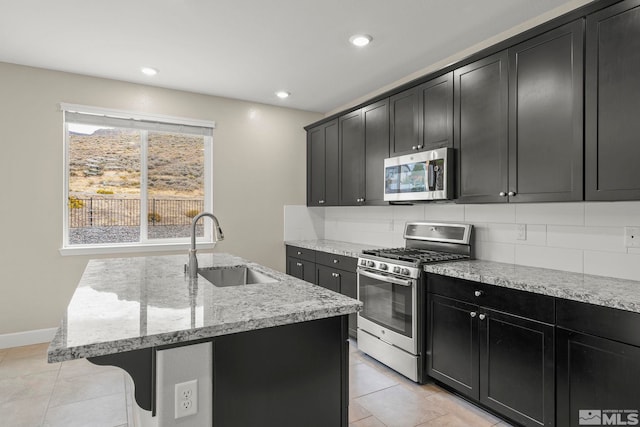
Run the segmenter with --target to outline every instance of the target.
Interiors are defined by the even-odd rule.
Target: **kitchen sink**
[[[221,287],[245,285],[253,284],[278,282],[278,280],[265,274],[245,266],[239,266],[241,267],[223,268],[216,267],[202,268],[198,268],[198,274],[216,286]]]

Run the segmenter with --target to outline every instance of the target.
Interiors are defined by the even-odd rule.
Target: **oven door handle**
[[[406,280],[384,275],[372,273],[372,272],[359,268],[357,268],[357,273],[364,276],[375,279],[395,284],[403,286],[410,287],[413,285],[414,280]]]

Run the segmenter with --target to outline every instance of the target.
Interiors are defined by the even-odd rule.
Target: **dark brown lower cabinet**
[[[429,312],[427,355],[427,369],[428,375],[475,401],[525,426],[555,426],[554,347],[554,326],[545,323],[495,310],[468,302],[432,294],[428,294]]]
[[[427,369],[428,375],[440,381],[465,395],[474,399],[479,399],[478,382],[478,334],[477,321],[470,313],[477,313],[477,306],[460,301],[429,294],[429,311],[428,351],[428,365]]]
[[[557,309],[556,347],[557,351],[557,375],[556,379],[557,395],[557,426],[571,426],[588,425],[587,421],[593,421],[593,425],[638,425],[640,421],[640,395],[638,391],[640,378],[640,313],[622,310],[565,300],[558,300]],[[597,417],[601,421],[595,424]]]
[[[557,397],[558,426],[577,426],[584,425],[591,419],[594,423],[590,425],[639,425],[640,395],[637,388],[640,377],[640,348],[611,340],[569,330],[557,328]],[[594,417],[600,420],[597,424]]]
[[[318,264],[316,267],[316,279],[318,285],[355,299],[357,298],[357,277],[355,273],[337,269]],[[353,314],[349,315],[348,326],[349,324],[349,336],[353,338],[357,338],[357,314]]]
[[[287,268],[286,273],[300,279],[311,283],[315,283],[315,263],[297,258],[291,257],[287,257]]]
[[[487,309],[481,307],[478,314],[480,371],[479,380],[479,401],[488,407],[524,425],[537,426],[554,426],[554,383],[555,379],[554,364],[554,327],[540,322]]]
[[[287,245],[286,250],[286,273],[295,277],[345,295],[352,298],[357,299],[357,279],[356,270],[357,258],[335,254]],[[355,339],[357,335],[357,314],[348,315],[348,332],[350,337]]]

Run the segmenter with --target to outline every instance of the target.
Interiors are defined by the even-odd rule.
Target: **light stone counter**
[[[287,245],[324,252],[352,257],[356,258],[360,256],[363,250],[370,249],[377,249],[381,247],[373,245],[358,244],[340,241],[321,239],[318,240],[289,241],[285,241],[286,246]]]
[[[49,347],[47,360],[54,362],[111,354],[169,344],[349,314],[360,310],[361,302],[265,267],[228,254],[198,253],[200,268],[213,267],[231,268],[245,265],[275,279],[276,282],[224,287],[217,287],[201,277],[191,282],[184,273],[185,255],[100,259],[89,262],[69,304],[61,325]]]
[[[588,275],[563,271],[478,260],[441,263],[424,265],[424,270],[428,273],[434,273],[452,277],[541,294],[613,308],[636,312],[640,312],[640,282],[601,276]]]

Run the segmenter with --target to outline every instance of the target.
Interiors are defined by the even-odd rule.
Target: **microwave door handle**
[[[436,173],[435,169],[434,164],[430,163],[428,165],[428,186],[429,190],[434,190],[436,185]]]
[[[408,287],[412,286],[413,280],[405,280],[389,276],[377,274],[358,268],[357,271],[358,274],[371,278],[399,285]]]

